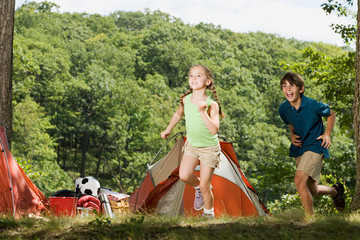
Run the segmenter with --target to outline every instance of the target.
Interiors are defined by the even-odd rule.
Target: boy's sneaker
[[[195,194],[194,205],[194,209],[198,211],[202,209],[204,206],[204,202],[202,194],[200,189],[195,189]]]
[[[345,206],[345,200],[343,196],[344,191],[344,187],[342,183],[338,182],[331,187],[334,187],[336,189],[337,193],[335,197],[332,197],[334,202],[334,204],[337,210],[340,211],[344,210]]]

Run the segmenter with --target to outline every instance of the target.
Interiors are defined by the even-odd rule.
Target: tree
[[[355,92],[354,99],[353,114],[354,112],[353,125],[355,134],[356,148],[356,152],[357,166],[356,170],[357,174],[356,181],[355,194],[351,204],[350,209],[354,211],[360,209],[360,55],[359,57],[360,51],[360,29],[358,26],[356,37],[356,59],[355,63],[356,71]],[[358,0],[357,27],[360,23],[360,0]]]
[[[10,144],[11,142],[12,118],[12,54],[14,22],[15,0],[11,0],[7,1],[2,1],[0,8],[0,74],[0,122],[4,123],[8,128],[8,140]]]
[[[356,157],[357,166],[356,169],[356,180],[355,193],[350,206],[350,211],[360,210],[360,55],[360,30],[359,26],[360,22],[360,0],[357,0],[357,27],[353,25],[346,26],[342,25],[333,25],[334,32],[340,33],[345,42],[348,43],[356,37],[356,43],[355,66],[356,73],[355,84],[355,89],[353,107],[353,128],[355,137]],[[349,12],[346,6],[338,2],[332,3],[332,0],[328,0],[328,3],[322,4],[323,8],[327,13],[331,13],[333,11],[337,12],[338,16],[348,16]],[[354,0],[346,0],[345,2],[350,6],[354,5]]]

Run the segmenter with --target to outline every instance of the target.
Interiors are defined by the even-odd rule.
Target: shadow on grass
[[[95,217],[86,219],[70,218],[26,219],[14,220],[6,217],[0,218],[0,238],[7,239],[248,239],[343,239],[360,239],[360,218],[356,215],[345,215],[319,216],[310,221],[297,211],[287,211],[270,217],[254,218],[237,218],[225,217],[214,220],[208,220],[201,218],[171,217],[148,215],[127,215],[115,220],[110,219],[103,217]],[[14,227],[9,227],[12,222]]]

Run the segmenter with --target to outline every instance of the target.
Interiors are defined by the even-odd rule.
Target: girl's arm
[[[176,112],[175,112],[168,125],[166,129],[161,134],[161,138],[166,139],[168,138],[172,130],[177,124],[181,119],[183,115],[184,111],[184,109],[183,105],[180,105]]]
[[[205,102],[205,106],[199,106],[198,104],[200,115],[201,115],[204,122],[209,131],[214,135],[218,132],[220,123],[219,120],[219,107],[217,103],[218,102],[213,101],[210,106],[210,117],[205,110],[206,106],[206,104]]]

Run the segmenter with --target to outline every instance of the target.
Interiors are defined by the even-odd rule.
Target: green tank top
[[[205,124],[198,110],[198,106],[191,102],[191,98],[192,94],[185,97],[184,108],[186,127],[187,137],[187,141],[189,141],[190,145],[194,147],[209,147],[218,145],[219,140],[217,134],[213,135],[208,129]],[[213,100],[209,96],[206,101],[207,105],[206,112]]]

